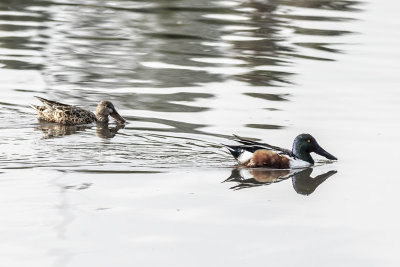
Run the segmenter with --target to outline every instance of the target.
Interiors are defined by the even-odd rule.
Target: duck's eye
[[[312,140],[308,139],[307,142],[310,143],[311,141]]]

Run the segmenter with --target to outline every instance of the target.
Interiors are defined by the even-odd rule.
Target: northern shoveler
[[[125,119],[121,116],[119,114],[112,103],[108,101],[101,101],[98,105],[96,110],[96,114],[73,105],[69,105],[49,100],[36,96],[45,106],[41,106],[31,105],[38,113],[38,118],[50,122],[54,122],[67,125],[72,125],[87,124],[97,122],[107,123],[109,115],[113,117],[117,122],[122,123],[126,123]]]
[[[264,143],[257,142],[234,135],[236,136],[238,142],[242,143],[242,145],[235,146],[225,145],[229,151],[239,163],[242,166],[251,168],[258,167],[265,167],[279,169],[301,168],[308,167],[314,164],[314,160],[309,153],[314,152],[331,160],[336,160],[338,159],[326,151],[317,143],[314,137],[309,134],[300,134],[294,139],[292,151]]]

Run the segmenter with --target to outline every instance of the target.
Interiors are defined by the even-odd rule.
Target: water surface
[[[192,266],[242,266],[247,263],[256,266],[398,266],[397,251],[399,237],[397,209],[398,201],[396,167],[398,139],[399,104],[398,83],[399,37],[396,3],[312,0],[306,1],[94,1],[21,1],[0,2],[0,165],[1,257],[3,266],[153,266],[157,265]],[[295,174],[270,171],[241,172],[234,168],[235,162],[220,143],[233,143],[231,133],[251,137],[290,149],[293,137],[302,132],[311,132],[325,149],[340,159],[331,164],[318,157],[316,167]],[[111,100],[128,123],[124,128],[112,123],[108,126],[64,126],[40,122],[28,104],[38,104],[35,95],[95,110],[99,100]]]

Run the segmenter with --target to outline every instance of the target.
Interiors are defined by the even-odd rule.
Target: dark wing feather
[[[280,152],[281,154],[285,154],[292,157],[296,157],[295,156],[290,150],[283,148],[282,148],[264,143],[253,141],[249,139],[244,138],[237,135],[232,135],[238,140],[235,140],[245,145],[252,146],[258,149],[262,149],[273,150]]]
[[[74,107],[70,105],[69,105],[54,101],[45,99],[41,97],[37,96],[34,96],[38,99],[47,107],[51,109],[54,109],[58,107]]]
[[[255,146],[243,145],[232,145],[220,144],[226,147],[232,154],[236,159],[243,151],[244,150],[248,151],[252,153],[253,153],[257,150],[263,148],[259,148]]]

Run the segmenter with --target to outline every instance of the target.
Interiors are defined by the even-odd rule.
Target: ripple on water
[[[280,113],[292,100],[292,83],[297,71],[293,62],[298,58],[331,61],[343,50],[335,46],[341,44],[341,38],[352,32],[345,27],[352,21],[352,14],[357,11],[357,1],[276,1],[272,2],[248,1],[105,1],[50,1],[0,3],[1,87],[5,89],[0,108],[2,151],[0,165],[7,168],[29,168],[36,167],[84,169],[136,170],[158,168],[225,166],[234,164],[217,144],[228,140],[228,134],[242,132],[254,134],[261,130],[281,131],[291,123]],[[34,94],[95,110],[97,102],[104,99],[110,99],[130,123],[124,129],[112,125],[106,129],[94,126],[65,127],[35,122],[34,115],[27,105],[34,102]]]
[[[2,131],[0,144],[2,148],[0,155],[1,167],[5,169],[34,168],[40,167],[61,170],[69,170],[114,171],[118,172],[125,171],[150,171],[156,169],[206,167],[220,167],[225,159],[225,152],[221,151],[220,146],[213,142],[207,142],[197,137],[191,138],[186,136],[173,136],[165,134],[126,132],[116,126],[112,127],[98,126],[67,126],[45,123],[38,123],[35,128],[11,129],[6,129]]]

